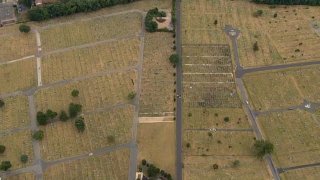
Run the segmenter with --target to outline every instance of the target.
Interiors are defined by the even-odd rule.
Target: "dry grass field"
[[[0,65],[0,94],[22,90],[30,88],[36,85],[36,62],[33,58],[31,59],[30,59],[13,63]]]
[[[123,73],[118,73],[110,75],[95,77],[87,79],[66,84],[67,85],[58,86],[50,88],[45,88],[38,91],[35,96],[36,98],[37,111],[45,111],[49,108],[55,111],[59,112],[62,110],[66,110],[71,102],[78,103],[82,104],[84,112],[88,111],[92,111],[98,108],[102,108],[109,107],[116,104],[120,103],[127,102],[127,97],[130,92],[135,91],[136,77],[136,73],[133,71],[129,72]],[[74,89],[78,89],[80,93],[78,98],[74,98],[71,95],[71,91]]]
[[[241,30],[241,35],[238,40],[241,64],[244,66],[258,66],[274,64],[280,64],[300,61],[320,59],[320,56],[315,49],[319,49],[320,39],[311,24],[320,20],[320,14],[319,7],[296,6],[279,6],[272,9],[265,5],[259,5],[252,3],[248,0],[227,1],[223,0],[214,0],[210,1],[204,0],[187,0],[182,2],[182,40],[183,44],[227,44],[228,40],[223,31],[224,25],[231,25]],[[252,14],[258,10],[263,10],[262,17],[254,17]],[[260,50],[255,52],[252,45],[257,41]],[[278,14],[275,19],[274,14]]]
[[[28,108],[28,101],[26,96],[14,96],[16,97],[11,97],[4,99],[5,105],[4,107],[0,109],[0,122],[1,126],[0,127],[0,131],[8,130],[10,129],[24,127],[29,125],[30,123]]]
[[[57,53],[46,56],[42,59],[42,78],[44,84],[55,82],[61,80],[69,79],[90,74],[97,73],[104,71],[113,70],[126,67],[134,66],[138,62],[139,58],[139,50],[140,42],[137,38],[129,39],[100,44],[96,46],[76,49],[62,53]]]
[[[123,36],[136,35],[141,31],[142,15],[139,13],[127,13],[127,14],[111,16],[109,17],[99,17],[89,20],[76,21],[63,24],[51,27],[45,28],[40,31],[43,50],[47,52],[48,51],[80,45],[109,39],[116,38]]]
[[[36,178],[34,174],[30,173],[21,173],[23,174],[13,175],[15,176],[10,176],[5,179],[9,180],[35,180]]]
[[[310,113],[303,111],[297,110],[295,111],[288,111],[284,113],[274,113],[270,115],[266,116],[259,116],[258,119],[262,127],[266,137],[268,139],[275,145],[275,154],[274,159],[279,167],[287,167],[306,164],[319,162],[320,154],[320,142],[319,138],[320,134],[319,129],[319,121],[313,117]]]
[[[162,169],[174,176],[175,172],[175,162],[176,158],[175,153],[176,146],[175,137],[175,123],[168,122],[166,123],[140,123],[138,129],[139,127],[138,136],[138,147],[139,151],[138,156],[139,164],[143,158],[144,159],[151,163],[155,164],[158,168]]]
[[[225,179],[237,179],[241,180],[256,179],[267,180],[271,179],[266,168],[261,168],[265,166],[265,162],[260,160],[255,157],[241,156],[204,156],[206,157],[200,156],[190,156],[184,158],[184,167],[183,178],[186,180],[202,180]],[[232,162],[239,159],[240,163],[239,167],[233,167]],[[215,171],[213,168],[213,164],[217,164],[219,167]]]
[[[86,126],[86,130],[82,133],[78,132],[74,125],[74,120],[70,120],[67,122],[58,122],[39,128],[45,132],[44,138],[41,142],[41,150],[42,158],[46,160],[53,160],[60,159],[66,157],[78,155],[88,153],[94,150],[113,145],[118,144],[128,143],[131,138],[131,129],[133,121],[134,112],[134,108],[130,106],[126,106],[128,107],[114,109],[109,111],[91,113],[83,115]],[[113,136],[116,142],[107,142],[108,136]]]
[[[280,175],[281,179],[286,180],[302,180],[300,179],[309,180],[316,180],[320,179],[320,168],[318,167],[312,167],[310,168],[301,169],[286,171],[288,172],[283,173]]]
[[[63,179],[70,180],[68,179],[86,180],[91,179],[104,180],[108,179],[117,180],[121,180],[128,179],[129,163],[129,150],[125,149],[123,150],[118,150],[101,156],[91,157],[85,159],[73,161],[55,165],[47,169],[44,175],[44,179],[49,180]]]
[[[280,71],[257,73],[246,75],[244,77],[244,81],[251,100],[255,109],[260,110],[264,110],[272,108],[286,107],[294,105],[302,104],[304,98],[305,99],[315,102],[320,102],[320,96],[318,92],[318,88],[320,84],[320,82],[318,78],[320,74],[320,66],[316,65],[311,67],[298,68],[294,68]]]
[[[213,128],[250,128],[247,117],[242,108],[184,108],[183,114],[184,126],[185,129],[192,129]],[[229,117],[229,121],[225,123],[224,119],[225,117]]]
[[[24,167],[32,164],[33,155],[32,146],[32,141],[31,132],[28,130],[23,130],[25,131],[20,131],[15,133],[15,134],[0,135],[0,144],[5,145],[6,147],[4,154],[0,155],[0,161],[9,160],[11,161],[12,167],[11,169],[16,169]],[[27,163],[23,164],[20,160],[20,156],[22,155],[24,154],[28,155],[29,159]]]
[[[215,132],[211,132],[211,136],[208,131],[203,131],[185,131],[183,141],[184,141],[183,146],[185,156],[193,156],[198,155],[204,156],[208,155],[227,156],[234,156],[238,155],[243,156],[254,156],[253,152],[254,136],[253,132],[223,132],[219,131]],[[187,143],[189,143],[191,147],[187,147]]]
[[[27,33],[29,34],[21,33],[19,32],[18,27],[15,26],[16,29],[12,29],[12,32],[7,32],[7,34],[1,34],[1,31],[0,34],[0,62],[4,62],[13,60],[21,58],[28,56],[33,55],[36,53],[36,42],[35,35],[33,32]]]
[[[174,53],[172,49],[174,39],[171,33],[147,33],[145,38],[143,66],[142,83],[141,97],[140,102],[140,116],[150,116],[154,115],[157,116],[162,115],[166,112],[173,112],[174,104],[174,92],[175,86],[174,84],[175,78],[174,74],[175,70],[170,63],[169,60],[170,55]]]

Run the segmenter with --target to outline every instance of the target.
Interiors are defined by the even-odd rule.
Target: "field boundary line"
[[[218,75],[216,74],[225,75],[232,75],[233,77],[233,73],[183,73],[183,75],[192,75],[197,74],[201,75],[203,74],[207,74]]]
[[[1,62],[0,65],[5,65],[17,62],[26,60],[30,60],[30,59],[35,57],[35,55],[29,55],[31,56],[27,56],[17,59],[4,62]]]
[[[183,84],[233,84],[236,82],[196,82],[188,81],[184,81]]]
[[[3,130],[0,131],[0,137],[1,137],[17,133],[23,131],[32,129],[31,128],[30,124],[29,126],[21,127],[14,128]]]

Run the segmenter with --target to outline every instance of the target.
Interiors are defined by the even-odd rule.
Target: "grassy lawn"
[[[16,97],[11,97],[4,99],[5,106],[0,109],[0,122],[1,126],[0,127],[0,131],[8,130],[10,129],[28,126],[30,123],[28,108],[28,101],[26,96],[14,96]]]
[[[119,150],[100,156],[90,157],[83,159],[64,163],[55,165],[47,169],[44,174],[44,179],[48,180],[65,179],[77,179],[81,180],[94,179],[106,179],[121,180],[128,179],[129,165],[129,154],[130,156],[129,150],[125,149],[123,150]]]
[[[142,17],[140,13],[127,13],[127,14],[111,16],[109,17],[98,17],[90,20],[74,21],[67,23],[47,28],[45,28],[40,31],[41,35],[42,45],[44,51],[48,51],[74,46],[100,41],[123,36],[133,35],[137,35],[141,30]]]
[[[136,38],[131,38],[131,39],[116,41],[108,43],[104,43],[91,47],[82,48],[64,52],[60,53],[51,54],[46,56],[42,59],[42,78],[44,84],[51,83],[61,80],[70,79],[80,76],[83,76],[95,73],[104,72],[109,70],[113,70],[126,67],[134,66],[138,62],[139,58],[139,51],[140,41]]]
[[[150,114],[161,115],[165,112],[173,112],[174,104],[174,92],[175,86],[174,84],[175,78],[174,74],[175,70],[170,63],[169,60],[170,55],[174,53],[172,49],[173,43],[174,38],[172,37],[172,33],[147,33],[145,38],[143,67],[142,82],[142,86],[140,108],[140,115],[143,116]]]
[[[204,157],[200,156],[190,156],[184,158],[184,165],[183,178],[186,180],[201,180],[224,179],[237,179],[241,180],[256,179],[265,179],[263,180],[271,179],[266,168],[261,168],[266,166],[265,162],[258,159],[254,157],[238,156],[208,156]],[[233,167],[232,164],[236,160],[240,161],[239,167]],[[213,164],[218,164],[218,169],[213,169]]]
[[[176,146],[175,148],[176,143],[175,138],[175,123],[168,122],[166,123],[139,123],[138,140],[138,147],[139,151],[138,156],[139,163],[141,163],[141,160],[144,159],[151,163],[155,164],[159,168],[164,170],[169,173],[174,177],[176,164],[175,165],[176,156],[175,152]]]
[[[10,160],[12,167],[11,169],[15,169],[22,168],[28,165],[31,165],[33,160],[33,153],[31,132],[28,130],[23,130],[25,131],[20,131],[13,134],[2,134],[0,137],[0,144],[6,146],[6,150],[5,150],[4,154],[0,155],[0,161]],[[22,155],[24,154],[28,155],[29,161],[25,164],[23,164],[20,160],[20,156]]]
[[[32,87],[36,85],[36,62],[33,58],[26,60],[8,64],[0,65],[0,94],[3,93],[13,92],[15,91],[27,89]]]
[[[128,143],[131,138],[131,130],[133,119],[134,108],[130,106],[126,106],[128,107],[114,109],[110,111],[90,113],[91,114],[84,114],[84,121],[86,125],[86,129],[83,133],[79,133],[74,125],[74,120],[68,120],[68,122],[56,122],[40,128],[42,130],[45,132],[44,138],[41,142],[41,150],[42,158],[46,160],[52,160],[59,159],[70,156],[78,155],[91,152],[92,151],[101,148],[118,144]],[[114,136],[114,142],[107,141],[109,136]]]
[[[259,116],[259,122],[261,125],[265,134],[266,138],[270,140],[274,144],[275,148],[275,158],[276,162],[279,167],[286,167],[306,164],[318,162],[318,160],[320,157],[320,143],[319,139],[320,133],[318,130],[319,126],[319,121],[313,118],[311,113],[303,111],[297,110],[295,111],[288,111],[284,113],[274,113],[270,115],[266,116]]]

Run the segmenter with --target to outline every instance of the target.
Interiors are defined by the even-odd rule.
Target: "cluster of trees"
[[[255,153],[258,158],[263,158],[265,155],[270,154],[272,153],[274,149],[274,145],[270,142],[267,140],[257,140],[256,142],[255,140],[254,147]]]
[[[28,15],[31,21],[41,21],[57,17],[70,15],[73,14],[81,12],[88,12],[97,10],[102,8],[111,6],[119,4],[123,4],[130,3],[135,1],[137,0],[66,0],[68,1],[64,1],[39,7],[32,8],[32,9],[28,11]]]
[[[320,0],[253,0],[253,2],[258,3],[265,4],[276,5],[274,4],[283,5],[320,5]]]
[[[12,167],[12,165],[10,161],[2,161],[0,165],[0,170],[5,171],[6,171]]]
[[[158,25],[153,19],[157,17],[165,17],[166,15],[166,13],[162,11],[159,11],[158,8],[153,8],[155,9],[150,9],[147,13],[145,20],[145,25],[146,31],[151,32],[156,32],[158,29]]]
[[[169,58],[170,63],[174,66],[176,66],[179,62],[179,58],[178,54],[172,54]]]
[[[141,161],[142,167],[140,169],[141,172],[143,169],[147,171],[146,172],[149,178],[156,179],[172,180],[172,178],[171,174],[168,173],[163,170],[161,170],[154,165],[149,163],[144,159]]]
[[[9,161],[2,161],[0,165],[0,170],[5,171],[6,171],[12,167],[11,162]],[[28,156],[24,154],[20,156],[20,161],[23,163],[27,163],[28,160]],[[0,145],[0,154],[3,154],[5,152],[6,148],[4,145]]]

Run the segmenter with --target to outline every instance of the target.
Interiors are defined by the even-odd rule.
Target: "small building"
[[[0,3],[0,26],[2,26],[15,23],[17,19],[16,18],[14,9],[13,4],[14,3]]]

